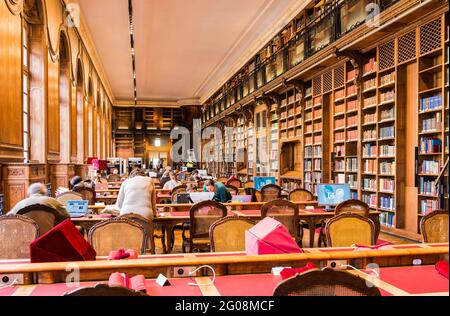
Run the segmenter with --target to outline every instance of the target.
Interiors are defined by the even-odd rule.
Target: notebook
[[[88,202],[90,201],[84,200],[75,200],[73,201],[67,201],[66,204],[66,208],[71,218],[77,218],[86,216],[88,213]]]

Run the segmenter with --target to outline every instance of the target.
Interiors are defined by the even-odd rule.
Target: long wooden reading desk
[[[113,272],[127,273],[131,276],[141,274],[148,278],[147,290],[149,295],[176,295],[193,296],[202,295],[203,291],[197,292],[199,287],[189,287],[188,292],[186,286],[190,279],[174,279],[173,269],[181,267],[197,267],[210,264],[215,270],[218,277],[206,293],[219,295],[254,296],[265,296],[272,295],[274,287],[281,281],[281,277],[270,274],[272,267],[300,267],[311,261],[319,268],[327,267],[333,261],[342,260],[361,271],[350,269],[348,271],[371,280],[373,274],[367,268],[369,263],[378,265],[380,278],[375,284],[381,289],[383,295],[448,295],[448,280],[435,271],[434,264],[441,260],[448,260],[449,244],[428,244],[394,245],[384,250],[366,250],[358,251],[351,247],[339,248],[304,249],[304,253],[295,254],[248,256],[244,253],[209,253],[143,256],[138,259],[109,261],[103,257],[97,258],[97,261],[81,262],[43,263],[31,264],[26,260],[0,260],[0,274],[22,274],[25,282],[21,285],[0,289],[0,296],[17,295],[61,295],[70,288],[70,284],[56,284],[65,281],[67,276],[77,268],[79,272],[80,282],[105,282]],[[170,278],[171,286],[164,288],[157,287],[153,279],[161,273]],[[210,273],[208,269],[199,271],[195,278],[196,282],[209,283]],[[83,283],[79,286],[91,286],[96,283]],[[235,292],[230,291],[234,283]],[[40,284],[55,284],[44,286]]]

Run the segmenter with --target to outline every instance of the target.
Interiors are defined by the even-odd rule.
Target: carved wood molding
[[[18,15],[22,12],[23,8],[23,5],[24,1],[22,0],[5,0],[5,2],[10,12],[14,15]]]

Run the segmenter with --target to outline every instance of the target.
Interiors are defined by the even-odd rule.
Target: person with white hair
[[[44,184],[40,183],[34,183],[29,186],[28,191],[28,198],[25,199],[17,203],[14,207],[7,215],[13,215],[17,214],[17,212],[26,207],[34,205],[44,205],[54,209],[60,213],[64,217],[69,218],[70,216],[67,211],[65,207],[59,202],[55,199],[47,196],[47,188]]]

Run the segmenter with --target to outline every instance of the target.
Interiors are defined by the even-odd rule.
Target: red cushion
[[[448,279],[449,277],[449,262],[445,261],[441,261],[437,263],[435,267],[436,267],[437,272],[442,275]]]
[[[308,264],[304,267],[300,268],[284,268],[280,273],[281,276],[283,280],[290,278],[296,275],[296,274],[300,274],[313,270],[317,269],[317,268],[314,264],[310,263],[306,263]]]
[[[57,262],[78,261],[86,261],[95,260],[96,256],[96,253],[92,246],[86,241],[72,222],[68,219],[61,223],[45,234],[30,244],[30,255],[31,263]]]

